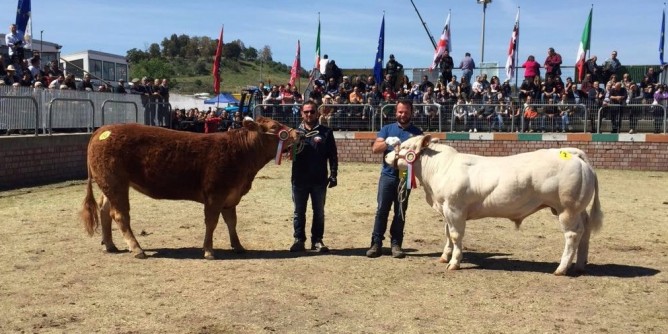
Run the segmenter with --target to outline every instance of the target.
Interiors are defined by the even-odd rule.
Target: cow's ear
[[[420,148],[428,147],[432,140],[432,136],[428,134],[429,135],[425,135],[422,139],[422,141],[421,143]]]
[[[252,131],[257,131],[258,127],[258,125],[252,118],[248,117],[245,117],[242,123],[245,128]]]

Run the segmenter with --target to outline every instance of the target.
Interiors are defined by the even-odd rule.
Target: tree
[[[260,52],[259,59],[263,61],[268,62],[273,61],[271,48],[270,47],[269,45],[265,45]]]
[[[223,54],[222,52],[223,57],[227,58],[228,59],[239,60],[241,53],[241,47],[236,43],[232,42],[230,43],[224,44],[223,49]]]
[[[148,51],[148,55],[152,58],[156,58],[160,57],[161,53],[160,47],[157,43],[153,43],[149,46]]]
[[[136,48],[135,48],[128,50],[126,54],[126,60],[131,64],[136,64],[144,60],[148,59],[148,54],[145,52]]]
[[[253,61],[257,59],[258,57],[258,50],[253,47],[248,47],[243,54],[243,56],[246,60],[251,61]]]

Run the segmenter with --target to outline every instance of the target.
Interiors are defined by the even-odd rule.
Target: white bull
[[[413,137],[403,143],[385,157],[386,163],[407,171],[410,160],[414,175],[425,191],[427,203],[444,216],[445,224],[446,244],[440,262],[448,262],[448,269],[453,270],[459,269],[462,258],[462,241],[467,220],[489,217],[509,218],[519,227],[524,218],[548,206],[557,217],[564,232],[565,246],[560,263],[554,274],[565,275],[577,251],[576,270],[583,271],[587,261],[590,235],[602,227],[603,216],[599,201],[597,176],[584,152],[576,148],[546,149],[504,157],[486,157],[460,153],[450,146],[433,142],[428,135]],[[593,198],[593,203],[589,215],[586,210]]]

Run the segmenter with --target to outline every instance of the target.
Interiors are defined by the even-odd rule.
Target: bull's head
[[[389,165],[400,170],[406,170],[409,164],[415,163],[420,158],[420,154],[423,148],[427,147],[432,142],[438,139],[433,139],[431,135],[425,135],[423,136],[416,136],[410,138],[399,145],[395,146],[395,150],[385,156],[385,162]]]
[[[292,145],[303,140],[303,134],[298,131],[270,118],[260,117],[256,120],[248,117],[243,120],[243,126],[247,129],[253,131],[257,131],[261,133],[276,136],[279,142],[283,142],[282,147],[283,152],[287,152]]]

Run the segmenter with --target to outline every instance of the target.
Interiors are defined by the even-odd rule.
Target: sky
[[[391,53],[407,68],[429,67],[435,50],[410,0],[303,0],[255,1],[153,0],[131,1],[61,0],[56,1],[32,1],[33,37],[39,39],[41,30],[44,40],[62,45],[62,55],[85,50],[93,50],[122,55],[132,48],[146,50],[151,43],[159,43],[172,34],[217,38],[224,24],[224,42],[240,39],[247,45],[260,49],[266,45],[271,47],[274,60],[291,65],[295,57],[297,40],[301,41],[301,61],[304,68],[313,68],[319,12],[321,25],[321,51],[343,68],[373,68],[381,21],[385,14],[385,63]],[[563,65],[571,67],[574,63],[586,19],[593,4],[591,55],[598,55],[600,65],[613,49],[618,51],[618,57],[623,65],[647,65],[659,63],[658,49],[663,1],[653,0],[561,0],[557,1],[529,0],[494,0],[486,7],[484,61],[505,65],[508,46],[518,7],[520,12],[519,64],[532,54],[541,63],[545,60],[548,47],[553,47],[563,57]],[[449,11],[451,12],[452,56],[456,65],[468,51],[477,62],[481,62],[481,45],[483,6],[474,0],[413,0],[434,38],[438,41]],[[17,0],[7,0],[0,5],[0,22],[14,23]]]

